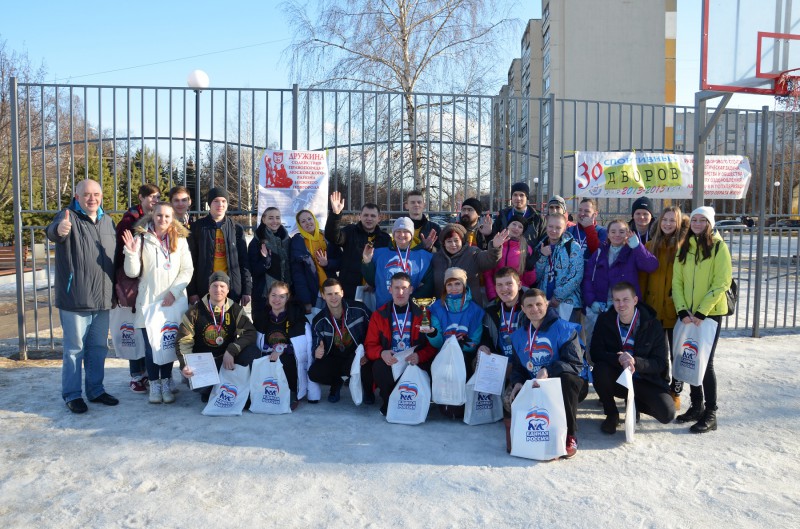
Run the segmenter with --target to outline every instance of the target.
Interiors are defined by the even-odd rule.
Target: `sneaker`
[[[132,392],[142,394],[147,393],[148,389],[148,381],[147,377],[133,377],[130,382],[130,388]]]
[[[160,380],[162,401],[167,404],[175,402],[175,397],[171,388],[172,382],[172,378]]]
[[[177,385],[172,377],[169,378],[165,380],[167,380],[169,389],[171,393],[176,394],[180,391]]]
[[[154,404],[163,403],[161,380],[155,380],[150,383],[149,392],[149,402]]]
[[[80,414],[84,413],[88,411],[88,406],[82,398],[78,398],[66,402],[66,406],[72,413],[76,414]]]
[[[568,434],[566,441],[566,455],[562,456],[562,458],[567,459],[574,457],[576,455],[578,448],[578,444],[576,436],[569,436]]]
[[[341,395],[340,396],[341,391],[341,387],[334,389],[332,388],[329,395],[327,399],[329,403],[336,403],[340,401]]]
[[[366,405],[374,405],[376,401],[374,393],[368,392],[363,395],[363,404]]]
[[[680,394],[672,390],[669,391],[671,397],[672,397],[674,404],[675,410],[678,411],[680,410],[681,404]]]

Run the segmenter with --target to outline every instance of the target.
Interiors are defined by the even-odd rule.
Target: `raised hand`
[[[330,197],[331,209],[333,213],[338,215],[343,211],[345,203],[340,191],[334,191]]]
[[[64,217],[59,224],[57,230],[58,235],[62,237],[66,237],[70,233],[72,225],[70,221],[70,210],[66,208]]]
[[[491,235],[493,228],[493,223],[491,215],[491,212],[487,212],[484,217],[483,222],[480,228],[480,233],[487,237]]]
[[[139,242],[138,238],[135,238],[129,230],[125,230],[122,235],[122,240],[126,249],[127,249],[132,253],[138,252]]]
[[[431,230],[427,238],[420,233],[420,240],[424,248],[429,250],[433,247],[435,243],[438,238],[438,236],[435,230]]]
[[[548,244],[542,244],[540,248],[540,252],[542,256],[549,257],[552,253],[552,249],[550,245]]]
[[[371,244],[366,244],[364,248],[362,255],[362,262],[366,264],[370,263],[372,260],[374,252],[374,248]]]
[[[510,236],[507,229],[505,229],[496,234],[492,241],[493,248],[497,248],[502,247],[505,242],[509,240]]]
[[[324,267],[328,265],[327,251],[323,250],[317,250],[316,253],[316,259],[320,266]]]

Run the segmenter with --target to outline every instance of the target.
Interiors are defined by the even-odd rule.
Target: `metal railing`
[[[543,204],[551,194],[563,194],[574,212],[578,201],[573,195],[575,150],[694,152],[694,107],[612,102],[456,94],[401,93],[290,88],[282,89],[214,88],[195,93],[191,88],[89,85],[30,84],[11,82],[14,209],[14,240],[17,246],[16,300],[0,299],[17,307],[20,351],[56,347],[52,293],[51,245],[44,236],[44,227],[73,195],[76,181],[92,177],[102,184],[106,210],[117,217],[135,203],[139,184],[154,183],[164,191],[177,184],[189,187],[196,211],[202,210],[201,192],[215,185],[225,186],[231,194],[231,213],[251,225],[256,211],[260,153],[264,148],[326,150],[331,175],[329,188],[343,191],[348,211],[358,211],[364,202],[376,202],[390,216],[402,212],[405,193],[414,188],[424,190],[429,211],[454,211],[466,197],[478,196],[493,212],[507,204],[511,182],[528,181],[532,191],[531,202]],[[750,216],[770,220],[790,216],[800,171],[795,151],[800,130],[795,114],[768,113],[766,130],[761,124],[762,111],[726,110],[711,137],[707,154],[737,154],[749,156],[754,172],[749,195],[742,201],[714,201],[718,218]],[[736,317],[726,319],[727,328],[752,330],[797,328],[798,230],[789,228],[766,231],[722,231],[732,251],[741,300]],[[601,201],[601,218],[630,214],[628,200]],[[23,271],[22,246],[34,249],[27,273]],[[767,175],[758,174],[763,142],[767,156]],[[766,210],[757,211],[759,193],[766,193]],[[754,296],[760,290],[760,307],[756,325]],[[761,253],[756,252],[756,242],[762,234],[766,243]],[[759,260],[765,265],[760,276],[754,272]]]

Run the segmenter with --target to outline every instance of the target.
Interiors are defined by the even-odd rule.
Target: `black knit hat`
[[[464,200],[461,207],[465,206],[472,207],[476,211],[478,215],[481,215],[483,208],[481,202],[476,198],[469,198]]]
[[[210,204],[214,201],[213,200],[220,197],[226,199],[226,201],[229,200],[229,196],[228,192],[225,188],[221,187],[215,187],[210,189],[207,196],[207,203]]]
[[[631,215],[635,214],[636,210],[644,209],[653,214],[652,206],[651,202],[649,198],[645,196],[639,198],[633,202],[631,211]]]
[[[529,197],[530,193],[530,189],[527,183],[523,182],[516,182],[511,187],[511,194],[513,195],[514,192],[521,192],[525,193],[526,197]]]

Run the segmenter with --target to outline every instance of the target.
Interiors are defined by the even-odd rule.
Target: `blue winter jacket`
[[[375,287],[376,306],[380,307],[392,300],[389,288],[391,278],[395,273],[403,271],[396,247],[394,245],[390,247],[375,248],[372,260],[367,264],[362,264],[362,273],[367,283]],[[432,254],[421,246],[417,245],[408,252],[408,262],[410,266],[410,271],[406,270],[412,278],[413,297],[428,297],[433,295]],[[399,253],[405,258],[405,250]]]
[[[433,336],[428,336],[429,343],[437,349],[441,348],[447,338],[454,335],[458,339],[464,353],[474,353],[479,345],[481,340],[483,328],[482,324],[485,312],[479,305],[472,301],[471,290],[467,287],[465,295],[454,298],[449,296],[445,299],[446,307],[442,304],[442,300],[437,300],[430,308],[432,325],[438,332]]]
[[[578,243],[570,234],[565,232],[558,243],[554,246],[551,256],[544,256],[538,251],[542,245],[549,245],[548,238],[544,239],[537,247],[536,275],[538,288],[548,293],[548,299],[554,298],[560,302],[572,304],[576,308],[582,307],[581,285],[584,275],[584,266],[583,251]],[[548,290],[548,284],[554,280],[554,287],[552,291]]]
[[[565,372],[580,375],[583,368],[583,350],[579,341],[580,325],[559,318],[556,309],[549,308],[538,330],[532,352],[528,349],[530,323],[517,329],[511,336],[514,353],[511,358],[511,372],[510,381],[512,385],[533,379],[541,368],[546,368],[550,378],[556,377]]]

